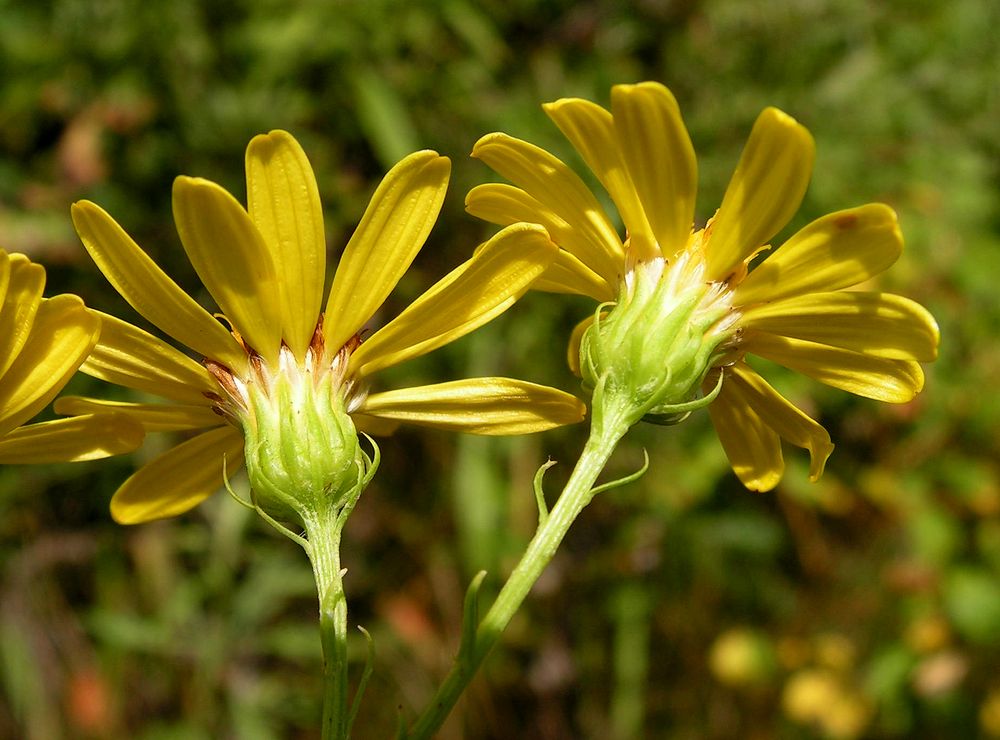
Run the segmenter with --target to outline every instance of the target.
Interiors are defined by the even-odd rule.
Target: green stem
[[[430,737],[442,724],[486,657],[495,645],[502,633],[553,556],[575,519],[591,500],[594,483],[629,426],[625,412],[600,414],[600,422],[596,414],[589,439],[558,501],[536,533],[490,609],[476,631],[475,644],[459,658],[428,706],[405,737],[416,740]]]
[[[339,550],[342,526],[334,511],[327,515],[303,518],[309,545],[308,552],[313,568],[319,599],[320,630],[324,665],[323,670],[324,689],[323,693],[322,740],[345,740],[348,736],[348,712],[347,605],[344,592]]]

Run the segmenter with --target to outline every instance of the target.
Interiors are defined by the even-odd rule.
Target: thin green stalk
[[[593,497],[594,483],[629,426],[625,412],[596,414],[589,438],[568,482],[555,505],[541,524],[522,557],[477,629],[473,647],[463,646],[462,653],[429,705],[417,720],[405,737],[417,740],[431,737],[444,721],[457,701],[552,558],[573,522]]]
[[[329,517],[306,518],[305,523],[309,546],[307,550],[312,564],[319,597],[320,628],[323,658],[323,683],[322,740],[345,740],[348,736],[348,706],[347,605],[343,587],[343,576],[339,552],[342,524],[332,511]]]

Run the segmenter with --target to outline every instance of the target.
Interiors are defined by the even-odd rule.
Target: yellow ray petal
[[[827,293],[816,293],[756,306],[744,312],[741,325],[746,328],[833,346],[878,357],[929,362],[936,358],[940,332],[935,321],[928,311],[914,301],[892,293],[841,291]]]
[[[579,176],[560,160],[539,147],[501,133],[493,133],[482,137],[474,146],[472,156],[482,161],[548,208],[578,234],[579,244],[595,252],[584,260],[582,251],[578,256],[588,265],[593,257],[592,269],[609,281],[616,280],[618,275],[624,271],[624,249],[620,238],[598,201]]]
[[[555,259],[546,271],[530,286],[534,290],[566,294],[585,295],[601,302],[614,300],[615,293],[609,284],[602,278],[585,266],[575,257],[566,251],[560,249]]]
[[[400,426],[400,422],[383,419],[359,413],[352,413],[351,417],[358,432],[362,432],[374,436],[389,436],[395,433]]]
[[[536,223],[545,227],[554,242],[569,254],[577,259],[587,274],[585,279],[592,281],[591,275],[600,275],[607,286],[602,292],[609,293],[616,286],[624,270],[620,255],[622,248],[615,234],[616,244],[611,251],[604,242],[598,240],[593,230],[568,222],[551,208],[518,187],[500,183],[489,183],[473,188],[466,197],[466,209],[471,215],[504,226],[519,222]]]
[[[166,334],[203,356],[212,358],[241,373],[247,371],[246,353],[225,327],[182,290],[153,262],[107,213],[94,203],[82,201],[72,205],[72,218],[80,238],[96,264],[115,288],[137,312]]]
[[[75,372],[96,343],[100,330],[100,323],[97,317],[89,313],[80,299],[72,295],[60,295],[42,302],[37,311],[30,335],[0,384],[0,437],[31,418],[49,403]]]
[[[115,384],[149,393],[186,404],[209,405],[204,393],[219,393],[220,387],[204,367],[161,340],[134,326],[107,314],[92,311],[101,318],[101,339],[80,369],[87,374]]]
[[[782,438],[810,452],[810,479],[816,482],[822,474],[825,464],[834,448],[827,431],[819,424],[783,397],[761,377],[742,361],[726,369],[725,384],[734,399],[738,398],[752,408],[762,421]]]
[[[487,435],[511,435],[535,432],[581,421],[586,413],[585,405],[573,396],[551,388],[513,379],[491,377],[470,379],[375,394],[368,397],[359,410],[370,416],[442,429]]]
[[[666,87],[653,81],[632,85],[617,85],[612,88],[611,101],[616,139],[637,194],[661,251],[669,259],[686,245],[692,230],[697,188],[697,165],[694,149],[674,97]]]
[[[730,385],[726,380],[718,396],[708,407],[711,420],[734,472],[746,488],[760,492],[772,490],[779,483],[784,471],[784,464],[779,437]]]
[[[10,257],[5,250],[0,249],[0,306],[3,303],[9,282],[11,272]]]
[[[362,219],[346,247],[337,268],[326,307],[324,322],[325,348],[328,357],[337,352],[371,317],[396,285],[424,244],[438,216],[450,176],[450,160],[426,149],[409,155],[392,168],[378,186]]]
[[[43,267],[30,261],[21,254],[13,254],[5,261],[7,277],[2,304],[0,311],[0,378],[4,375],[21,351],[31,331],[45,284],[45,272]]]
[[[558,251],[543,228],[534,224],[519,223],[508,227],[497,233],[468,261],[450,273],[420,297],[395,319],[373,334],[351,357],[351,365],[362,376],[426,353],[460,337],[482,325],[509,308],[548,267]]]
[[[50,421],[19,427],[0,440],[0,464],[48,464],[60,462],[78,462],[103,458],[133,451],[143,442],[144,432],[140,425],[122,415],[104,413]]]
[[[276,365],[281,341],[280,287],[270,251],[242,205],[222,187],[206,179],[181,176],[175,179],[173,187],[173,209],[176,226],[184,248],[196,272],[225,315],[249,345],[271,365]]]
[[[904,403],[910,401],[923,387],[924,377],[920,365],[915,362],[875,357],[837,348],[762,332],[747,336],[744,347],[747,351],[809,376],[823,383],[862,396],[889,403]]]
[[[591,270],[570,252],[560,248],[552,262],[542,275],[531,284],[530,289],[545,292],[588,296],[602,302],[614,300],[616,294],[608,283],[596,273]],[[485,247],[485,242],[475,249],[476,254]],[[516,223],[533,223],[529,221],[516,221]],[[551,240],[551,230],[549,236]]]
[[[614,122],[611,113],[594,103],[582,99],[566,98],[543,105],[544,110],[577,150],[608,192],[617,207],[629,235],[632,252],[641,260],[648,260],[660,255],[655,236],[623,158],[617,142]],[[649,204],[650,209],[658,204]]]
[[[814,142],[808,131],[789,116],[774,108],[767,108],[758,117],[730,182],[719,210],[711,225],[711,234],[707,249],[708,275],[709,279],[723,279],[785,226],[797,210],[808,185],[814,160]]]
[[[579,377],[582,375],[581,370],[581,345],[583,336],[586,331],[595,322],[595,315],[591,314],[575,326],[571,334],[567,349],[567,362],[572,372]],[[606,311],[601,313],[602,318],[606,315]]]
[[[243,437],[237,430],[227,426],[206,432],[167,451],[134,473],[115,493],[111,502],[111,516],[120,524],[134,524],[178,515],[193,508],[222,487],[224,463],[227,476],[232,477],[243,464]]]
[[[298,142],[288,132],[276,130],[253,138],[247,148],[246,165],[248,212],[270,251],[280,290],[279,302],[283,338],[298,359],[302,360],[315,330],[322,304],[325,273],[326,248],[322,209],[317,184],[307,157]]]
[[[894,210],[882,204],[869,204],[859,207],[840,211],[821,217],[800,230],[752,271],[736,289],[735,300],[742,305],[778,300],[817,291],[831,291],[856,285],[882,272],[895,262],[904,246]]]
[[[226,423],[224,419],[213,411],[212,407],[176,404],[146,404],[87,398],[76,396],[62,396],[56,400],[53,407],[56,413],[69,416],[80,416],[92,414],[107,414],[112,413],[135,421],[147,432],[183,431],[215,427]]]

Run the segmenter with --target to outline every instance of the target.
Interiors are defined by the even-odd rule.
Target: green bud
[[[639,263],[628,273],[618,302],[609,309],[605,306],[599,308],[594,322],[583,335],[581,343],[581,370],[585,388],[593,394],[595,418],[608,402],[622,409],[630,426],[641,419],[662,424],[672,424],[683,420],[691,410],[704,404],[698,396],[704,377],[722,353],[719,348],[731,334],[732,318],[728,291],[724,284],[706,283],[698,274],[700,267],[683,252],[672,265],[660,259]]]

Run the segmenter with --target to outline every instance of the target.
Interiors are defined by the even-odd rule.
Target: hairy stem
[[[321,641],[322,645],[324,686],[322,720],[322,740],[346,740],[348,733],[348,712],[347,609],[339,551],[342,525],[334,513],[325,516],[306,517],[304,521],[309,543],[308,553],[311,561],[318,590]]]

